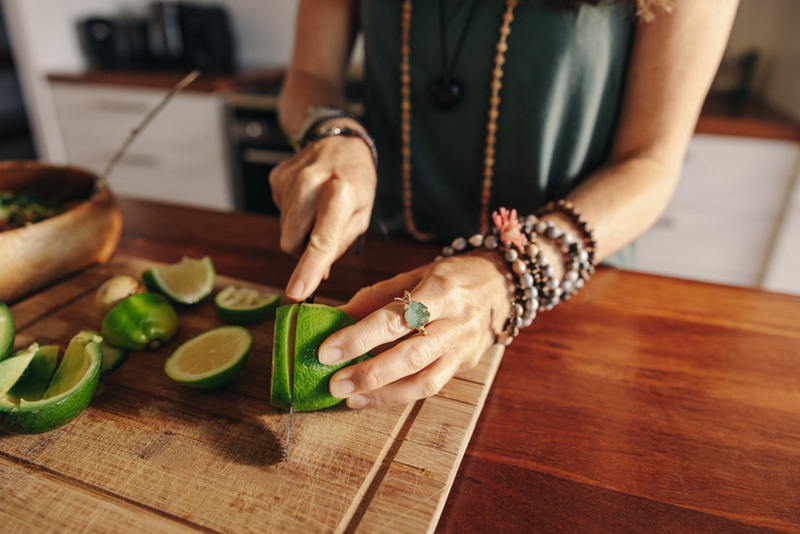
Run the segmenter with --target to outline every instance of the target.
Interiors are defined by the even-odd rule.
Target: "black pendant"
[[[443,111],[448,111],[454,108],[460,101],[463,94],[463,87],[460,81],[449,76],[445,75],[438,78],[431,86],[431,92],[435,105]]]

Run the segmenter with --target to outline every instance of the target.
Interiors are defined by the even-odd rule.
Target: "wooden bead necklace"
[[[419,241],[429,241],[435,238],[434,234],[423,232],[417,228],[413,216],[412,170],[411,159],[411,100],[410,35],[412,12],[412,0],[403,0],[401,11],[401,57],[400,70],[401,92],[401,172],[403,187],[403,202],[405,225],[410,234]],[[489,226],[489,208],[494,171],[497,122],[499,116],[500,92],[502,86],[503,66],[505,62],[505,54],[508,48],[507,38],[510,33],[510,25],[514,18],[513,12],[519,0],[506,0],[499,40],[497,44],[492,73],[491,90],[489,105],[486,144],[484,155],[484,168],[481,194],[480,232],[485,233]]]

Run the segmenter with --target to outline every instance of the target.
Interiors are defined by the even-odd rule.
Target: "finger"
[[[445,319],[431,323],[428,330],[429,334],[412,336],[378,356],[360,364],[342,369],[331,378],[330,389],[332,395],[341,398],[354,394],[371,392],[403,378],[417,373],[430,365],[450,349],[456,340],[460,330],[453,321]]]
[[[360,320],[376,310],[393,301],[394,297],[402,297],[404,291],[411,287],[415,287],[419,282],[424,267],[400,274],[392,278],[364,288],[358,291],[348,303],[339,308]]]
[[[304,242],[314,226],[314,222],[318,215],[321,192],[319,184],[329,177],[324,173],[320,173],[309,167],[305,167],[298,172],[297,179],[292,185],[287,203],[280,216],[281,229],[280,246],[283,251],[294,254],[302,252]]]
[[[453,350],[448,352],[420,372],[394,382],[376,390],[361,394],[355,394],[348,397],[347,404],[350,408],[356,409],[406,403],[436,395],[455,374],[459,366],[461,358],[457,350]]]
[[[287,284],[286,296],[295,300],[303,300],[315,290],[333,263],[346,249],[349,243],[342,244],[342,238],[353,216],[352,203],[352,185],[334,176],[325,184],[318,206],[318,216],[310,235],[309,242]]]
[[[407,325],[404,312],[406,304],[392,297],[391,301],[387,296],[389,303],[373,312],[363,319],[355,324],[332,334],[322,344],[319,351],[319,359],[321,363],[328,365],[350,360],[372,350],[376,347],[396,341],[415,330]],[[429,323],[441,317],[442,308],[439,299],[427,298],[424,293],[414,293],[413,298],[427,307],[429,314]]]

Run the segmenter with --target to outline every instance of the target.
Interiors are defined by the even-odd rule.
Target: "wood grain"
[[[626,532],[707,533],[800,532],[800,298],[757,290],[728,287],[601,268],[579,296],[541,316],[506,349],[435,529],[436,533]],[[159,371],[164,355],[134,354],[107,382],[80,425],[101,414],[111,429],[124,428],[126,440],[114,441],[86,430],[66,438],[64,429],[21,441],[8,452],[8,437],[0,438],[0,524],[19,525],[29,514],[37,531],[58,532],[65,521],[43,505],[29,512],[17,505],[44,500],[50,508],[81,510],[89,531],[115,531],[113,524],[143,526],[140,530],[180,532],[191,523],[171,514],[199,513],[206,522],[188,527],[211,533],[216,527],[201,507],[228,505],[246,515],[262,505],[282,437],[281,422],[268,416],[260,379],[267,369],[254,358],[233,387],[204,395],[176,388]],[[183,254],[210,254],[221,274],[282,288],[296,262],[277,248],[278,221],[271,217],[210,212],[120,198],[125,225],[119,252],[161,262],[178,261]],[[464,404],[493,365],[485,361],[446,386],[435,402],[425,402],[404,434],[403,445],[386,451],[393,461],[357,492],[371,491],[370,507],[381,514],[355,509],[350,525],[358,532],[426,531],[420,508],[410,504],[403,492],[435,494],[445,477],[431,447],[446,455],[452,453],[458,432],[449,428],[437,432],[419,419],[449,400]],[[346,252],[318,293],[345,301],[359,289],[431,260],[439,250],[394,237],[389,243],[371,233],[362,255]],[[97,453],[99,465],[130,469],[177,485],[186,473],[199,502],[163,503],[165,491],[109,471],[104,475],[108,489],[82,482],[72,493],[63,490],[87,475],[75,461],[58,460],[57,447],[95,447],[95,443],[125,450]],[[69,310],[85,290],[57,286],[37,295]],[[329,421],[300,420],[305,434],[327,431],[349,412],[332,410]],[[383,414],[365,410],[349,428],[387,427]],[[130,485],[147,489],[162,509],[129,501]],[[26,300],[19,312],[28,326],[43,318],[41,311]],[[240,487],[225,481],[226,471],[252,473]],[[183,452],[200,450],[210,469],[201,469]],[[307,531],[328,519],[305,509]],[[90,292],[93,282],[88,272],[75,282]],[[331,477],[343,472],[332,459],[325,468]],[[258,350],[267,350],[269,340],[256,331]],[[223,476],[217,497],[215,483],[215,476]],[[201,326],[190,321],[186,328],[195,331]],[[356,485],[343,476],[337,483]],[[54,329],[65,317],[55,316]]]
[[[435,399],[381,409],[352,411],[342,405],[325,411],[295,414],[291,463],[282,460],[288,415],[269,406],[273,320],[250,328],[254,338],[252,354],[240,378],[232,385],[217,391],[194,390],[172,382],[162,371],[164,359],[182,342],[219,324],[211,300],[192,307],[178,307],[180,330],[176,339],[158,351],[131,354],[121,368],[102,382],[88,410],[65,427],[46,434],[30,436],[0,435],[0,465],[9,465],[8,481],[0,485],[0,502],[8,501],[9,507],[0,510],[2,524],[18,525],[26,515],[42,519],[30,526],[32,532],[69,532],[102,531],[105,521],[117,521],[141,531],[196,529],[208,532],[369,532],[368,523],[359,526],[373,507],[387,507],[385,500],[412,502],[420,525],[433,529],[493,375],[503,353],[488,354],[481,367],[486,374],[455,380],[438,407]],[[104,266],[84,272],[11,307],[18,324],[18,347],[34,341],[65,345],[81,328],[99,330],[102,316],[94,306],[95,289],[113,274],[139,274],[153,263],[120,255]],[[381,491],[397,457],[417,472],[426,470],[406,457],[421,447],[435,458],[443,475],[433,485],[396,487]],[[65,517],[51,526],[49,500],[63,501]],[[219,275],[216,286],[251,285]],[[16,498],[25,484],[32,484],[26,499]],[[418,435],[437,435],[420,446]]]

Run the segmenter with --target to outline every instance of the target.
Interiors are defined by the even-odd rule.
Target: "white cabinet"
[[[785,212],[783,219],[767,269],[763,287],[773,291],[800,295],[800,174],[799,172],[794,185],[794,192]]]
[[[224,107],[222,98],[213,93],[185,92],[172,99],[139,135],[109,176],[109,185],[115,194],[165,202],[223,210],[234,210],[234,194],[229,172],[224,131]],[[161,89],[120,87],[93,84],[52,82],[52,87],[60,126],[69,162],[101,173],[128,135],[159,102],[168,91]]]
[[[770,255],[775,238],[781,230],[781,218],[800,160],[800,144],[789,141],[716,135],[696,134],[690,143],[681,180],[669,205],[657,223],[637,241],[637,270],[670,276],[741,286],[759,286],[770,266]]]

